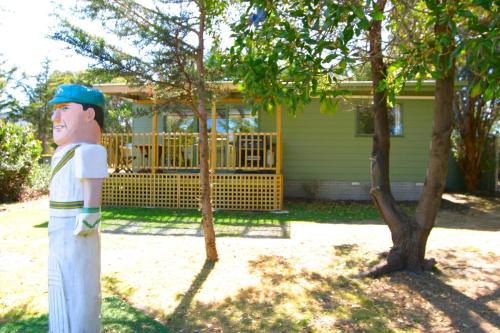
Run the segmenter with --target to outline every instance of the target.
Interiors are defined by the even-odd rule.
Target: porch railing
[[[155,139],[153,133],[111,133],[103,134],[101,141],[108,153],[108,166],[112,172],[164,172],[171,170],[194,170],[199,169],[200,162],[199,133],[184,133],[162,132],[157,134]],[[255,132],[253,133],[218,133],[214,136],[209,134],[209,145],[210,165],[217,170],[238,171],[276,171],[277,132]],[[216,145],[212,144],[212,138],[216,139]]]

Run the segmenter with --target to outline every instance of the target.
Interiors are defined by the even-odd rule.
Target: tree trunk
[[[475,192],[478,188],[481,176],[481,161],[483,152],[484,152],[487,133],[482,133],[481,128],[481,112],[485,102],[479,97],[471,97],[469,96],[466,103],[463,106],[463,123],[461,124],[460,133],[462,136],[462,153],[458,162],[464,174],[464,179],[467,192]],[[461,98],[464,96],[460,95],[456,96]],[[458,103],[462,103],[460,100]]]
[[[389,228],[391,233],[393,244],[385,263],[371,270],[368,275],[375,277],[395,271],[406,270],[417,272],[433,264],[433,261],[425,261],[425,252],[427,240],[434,223],[439,207],[446,179],[448,158],[450,149],[451,117],[453,94],[453,84],[454,72],[453,68],[445,73],[442,78],[436,81],[436,100],[430,156],[427,171],[427,176],[419,203],[417,207],[415,219],[408,217],[397,204],[391,192],[389,174],[390,133],[389,127],[386,91],[378,92],[377,87],[386,77],[386,70],[382,50],[381,21],[374,20],[369,31],[370,58],[374,95],[374,117],[375,131],[373,139],[373,144],[371,168],[372,186],[370,193],[375,204]],[[384,11],[386,0],[378,0],[375,5],[380,11]],[[442,33],[447,31],[445,26],[436,24],[436,33]],[[444,52],[440,57],[440,61],[443,66],[446,59],[450,56],[449,52]]]
[[[418,246],[412,254],[412,260],[423,265],[427,239],[434,225],[441,201],[441,197],[445,187],[451,143],[450,137],[452,128],[452,115],[454,91],[455,63],[452,53],[455,45],[451,43],[443,49],[439,55],[439,69],[441,73],[440,78],[436,79],[435,96],[435,105],[432,136],[430,151],[430,156],[427,168],[426,178],[422,192],[416,211],[415,217],[421,232],[418,239]],[[447,35],[449,40],[453,40],[450,28],[446,23],[441,23],[438,18],[434,28],[436,36]],[[447,68],[446,63],[451,60],[451,65]]]
[[[216,246],[216,240],[213,221],[210,184],[210,178],[208,158],[209,147],[208,142],[207,115],[204,103],[200,100],[199,111],[204,119],[200,119],[200,127],[199,131],[200,137],[200,175],[201,197],[202,221],[203,225],[207,260],[212,261],[218,261],[218,256]]]
[[[216,240],[213,222],[210,182],[210,176],[208,160],[208,154],[209,150],[208,139],[207,121],[206,98],[204,59],[204,40],[205,18],[205,13],[204,9],[200,7],[200,22],[198,40],[197,68],[199,76],[197,84],[198,102],[198,113],[200,116],[199,138],[200,150],[200,177],[202,220],[203,227],[207,260],[214,262],[218,260],[218,255],[216,247]]]
[[[385,80],[387,73],[382,51],[381,21],[374,20],[369,31],[370,55],[372,82],[374,94],[373,106],[374,118],[374,131],[371,164],[371,172],[372,184],[370,192],[375,205],[389,228],[391,233],[393,244],[385,265],[377,268],[369,274],[374,276],[405,268],[411,233],[414,226],[397,204],[391,192],[389,172],[390,136],[386,90],[378,91],[377,87]],[[383,12],[386,4],[386,0],[379,0],[376,5]]]

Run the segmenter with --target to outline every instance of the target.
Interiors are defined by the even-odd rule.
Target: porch
[[[157,106],[160,102],[150,98],[144,92],[144,88],[135,88],[122,85],[101,85],[96,87],[107,94],[113,94],[132,99],[134,103],[150,106],[152,111],[151,132],[103,133],[101,143],[107,150],[109,175],[103,186],[103,205],[179,208],[199,208],[200,194],[200,158],[199,133],[192,131],[154,131],[159,128]],[[283,209],[282,143],[281,130],[281,107],[276,108],[276,132],[241,132],[218,131],[217,126],[211,126],[209,137],[209,160],[212,204],[214,209],[237,210],[253,210],[266,211]],[[217,104],[213,102],[210,117],[211,124],[218,124],[217,114]],[[218,103],[239,103],[243,101],[232,99],[219,99]]]
[[[108,152],[108,166],[109,176],[104,184],[103,204],[117,206],[138,206],[180,208],[199,208],[200,185],[199,172],[199,133],[129,133],[125,134],[111,133],[103,134],[101,142]],[[277,133],[217,133],[209,138],[212,193],[213,207],[217,209],[238,210],[282,210],[283,194],[283,176],[277,173]]]

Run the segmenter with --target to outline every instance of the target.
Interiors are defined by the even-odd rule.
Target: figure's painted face
[[[80,103],[68,103],[56,104],[52,117],[53,125],[53,137],[54,141],[58,146],[62,146],[73,143],[82,142],[87,142],[96,143],[99,139],[100,132],[96,133],[95,127],[98,126],[94,119],[95,115],[94,110],[91,108],[85,111]]]

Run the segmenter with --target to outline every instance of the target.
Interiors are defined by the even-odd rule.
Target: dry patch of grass
[[[463,289],[469,278],[458,276],[444,268],[439,272],[414,275],[402,273],[376,280],[355,278],[358,272],[378,262],[379,258],[371,253],[364,252],[357,245],[347,244],[333,247],[330,263],[319,270],[311,270],[297,258],[289,258],[279,255],[261,255],[248,262],[249,272],[259,277],[257,284],[242,288],[236,293],[211,302],[191,301],[191,306],[179,312],[175,311],[161,318],[176,331],[195,332],[482,332],[496,332],[500,324],[498,315],[500,308],[498,300],[499,266],[492,267],[492,271],[476,272],[473,284]],[[499,256],[479,256],[469,258],[475,260],[487,260],[491,265],[499,260]],[[482,295],[471,295],[479,290]],[[466,262],[470,267],[474,266],[472,262]],[[199,278],[196,285],[200,284]]]

